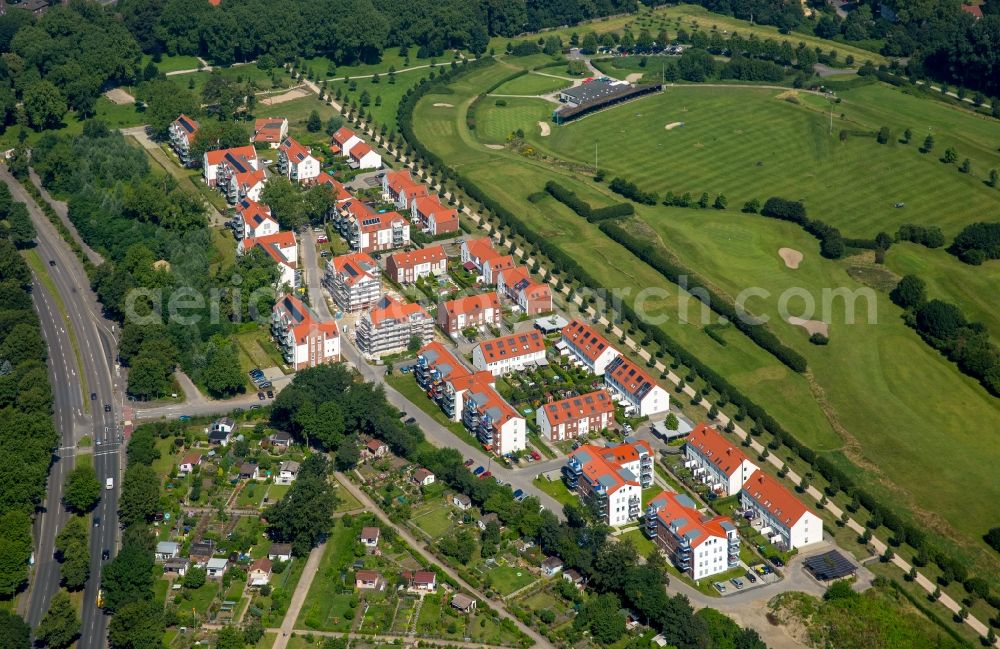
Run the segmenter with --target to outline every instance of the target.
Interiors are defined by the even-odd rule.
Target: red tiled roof
[[[188,464],[197,465],[201,463],[202,457],[200,453],[196,452],[192,452],[184,456],[179,464]]]
[[[285,118],[259,118],[255,120],[253,142],[268,143],[279,142],[281,137],[281,132],[287,122]]]
[[[481,351],[486,362],[489,363],[497,361],[503,358],[513,358],[545,350],[545,341],[542,335],[536,331],[517,333],[480,342],[477,346]]]
[[[187,140],[190,145],[194,140],[197,133],[200,128],[200,124],[195,120],[182,113],[175,121],[184,131]]]
[[[522,417],[495,389],[493,376],[488,372],[478,372],[472,376],[467,388],[470,393],[482,397],[477,400],[479,413],[490,414],[494,428],[498,430],[501,426],[512,419]]]
[[[426,310],[418,304],[414,303],[405,303],[391,297],[387,296],[380,301],[380,306],[372,310],[367,314],[373,327],[379,327],[383,322],[389,319],[399,321],[408,319],[415,315],[420,315],[424,318],[431,318]]]
[[[321,172],[316,178],[316,185],[326,185],[332,188],[335,196],[336,200],[341,201],[352,199],[353,195],[344,187],[344,185],[325,172]]]
[[[286,137],[280,144],[279,151],[284,154],[289,161],[296,164],[301,162],[311,156],[311,152],[292,137]]]
[[[489,308],[500,310],[500,303],[499,298],[496,292],[477,295],[472,295],[444,302],[440,307],[446,310],[449,318],[453,318],[460,314],[471,315],[484,311]]]
[[[414,181],[408,171],[404,170],[388,172],[386,176],[387,184],[390,190],[397,195],[404,191],[411,198],[421,196],[427,196],[429,190],[425,184]]]
[[[515,263],[513,257],[509,255],[502,256],[494,251],[492,256],[484,258],[484,266],[488,266],[492,269],[493,277],[496,277],[499,272],[515,269]]]
[[[261,557],[252,563],[249,570],[254,571],[259,570],[265,572],[270,573],[272,569],[272,562],[266,557]]]
[[[375,277],[371,270],[377,268],[377,264],[368,254],[359,252],[342,255],[332,258],[331,263],[337,273],[343,275],[345,284],[352,286],[362,279]]]
[[[503,279],[504,283],[509,290],[516,292],[517,286],[521,281],[529,285],[532,281],[529,270],[524,266],[516,266],[501,270],[500,275]]]
[[[356,137],[356,134],[351,130],[345,127],[342,127],[335,132],[332,137],[332,141],[333,141],[342,146],[346,142],[353,137]]]
[[[609,376],[634,397],[644,396],[657,385],[653,378],[643,369],[621,355],[610,363],[605,376]]]
[[[705,423],[699,423],[686,440],[686,444],[695,449],[710,462],[718,467],[728,476],[732,476],[739,468],[744,461],[749,459],[744,453],[732,444],[718,431]]]
[[[624,469],[603,454],[604,448],[588,444],[585,444],[569,455],[580,461],[582,471],[588,478],[591,483],[596,483],[600,480],[610,494],[627,485],[640,486],[638,479],[628,481],[623,475]]]
[[[402,573],[402,577],[416,584],[430,585],[436,582],[436,573],[429,571],[421,571],[413,572],[407,571]]]
[[[963,4],[961,7],[962,11],[971,15],[975,17],[977,20],[983,18],[983,13],[981,7],[977,5],[967,5]]]
[[[219,149],[206,152],[206,158],[209,165],[216,165],[221,164],[227,155],[231,155],[236,158],[245,158],[252,161],[257,159],[256,151],[252,145],[245,145],[247,146],[236,147],[228,149]]]
[[[562,329],[562,337],[573,344],[574,348],[593,363],[597,358],[609,348],[613,348],[607,340],[596,332],[589,324],[579,320],[573,320]]]
[[[663,524],[671,528],[677,535],[688,538],[692,547],[696,547],[711,537],[717,537],[726,538],[727,534],[721,523],[726,522],[733,526],[732,520],[724,516],[708,517],[682,502],[676,493],[664,491],[650,500],[649,504],[656,508],[657,516]]]
[[[368,583],[374,583],[379,581],[382,577],[379,572],[371,570],[360,570],[356,572],[356,580]]]
[[[268,206],[245,198],[238,206],[238,210],[242,218],[249,228],[255,228],[262,224],[266,219],[276,223],[276,220],[272,217]]]
[[[297,259],[289,259],[284,256],[284,250],[296,245],[294,233],[290,231],[282,231],[277,233],[256,238],[251,237],[245,239],[240,242],[240,251],[245,252],[251,250],[254,246],[259,246],[270,256],[277,262],[295,268],[297,264]]]
[[[497,253],[493,246],[490,237],[482,237],[480,238],[467,240],[465,244],[472,258],[482,261],[496,257]]]
[[[353,159],[359,161],[363,156],[372,151],[372,149],[366,142],[361,142],[350,148],[349,156]]]
[[[440,244],[424,248],[418,249],[408,252],[401,252],[390,255],[387,261],[387,264],[390,260],[397,269],[412,268],[419,264],[428,263],[435,264],[447,259],[444,249]]]
[[[622,464],[638,461],[641,455],[640,451],[652,456],[653,452],[651,445],[646,440],[637,440],[633,442],[620,444],[616,446],[599,448],[599,452],[609,461]]]
[[[605,391],[601,390],[565,399],[543,405],[543,412],[550,424],[554,426],[564,422],[606,413],[613,413],[615,409],[613,401]]]
[[[291,295],[284,295],[275,305],[274,310],[282,312],[287,315],[293,324],[292,333],[296,342],[304,342],[309,334],[315,332],[321,332],[330,337],[338,336],[338,330],[335,320],[320,321],[314,312],[297,298]]]
[[[748,495],[762,507],[767,510],[778,520],[790,528],[809,510],[787,489],[774,478],[761,471],[757,471],[746,482],[742,488],[744,493]]]

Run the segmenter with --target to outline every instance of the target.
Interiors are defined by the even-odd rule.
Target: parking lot
[[[732,578],[724,582],[718,581],[712,583],[716,590],[724,597],[740,592],[761,588],[770,584],[778,583],[782,579],[775,573],[773,568],[764,564],[755,564],[747,569],[745,575]]]

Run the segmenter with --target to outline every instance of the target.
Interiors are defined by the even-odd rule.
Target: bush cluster
[[[579,198],[575,193],[554,181],[548,181],[544,189],[555,198],[569,207],[580,216],[584,217],[587,221],[593,223],[607,219],[618,218],[634,214],[634,207],[629,203],[620,203],[601,208],[594,209],[585,201]]]

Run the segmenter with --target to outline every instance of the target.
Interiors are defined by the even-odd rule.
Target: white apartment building
[[[523,369],[529,364],[544,364],[546,354],[544,337],[537,331],[512,334],[484,341],[476,345],[473,351],[473,366],[478,370],[487,371],[496,376]]]
[[[637,519],[642,513],[641,496],[643,488],[647,488],[653,484],[654,453],[648,442],[640,440],[611,447],[602,447],[584,444],[571,454],[562,470],[563,478],[569,489],[576,492],[582,499],[592,499],[602,520],[608,525],[619,526]]]
[[[621,354],[604,337],[599,334],[588,324],[580,320],[573,320],[562,329],[562,337],[555,347],[563,354],[568,354],[593,374],[597,376],[603,376],[609,363]]]
[[[707,516],[698,511],[696,504],[686,495],[663,491],[649,502],[646,512],[645,532],[668,557],[676,567],[695,580],[706,578],[739,566],[739,554],[740,538],[736,527],[730,518],[723,516]]]
[[[650,416],[665,412],[669,409],[669,393],[657,384],[651,376],[641,368],[622,356],[618,356],[608,364],[604,375],[605,385],[621,398],[627,413],[643,416]]]
[[[787,489],[775,479],[761,471],[757,471],[743,486],[740,500],[743,511],[754,515],[750,523],[778,547],[787,550],[800,548],[821,541],[823,537],[822,520],[809,510]]]
[[[725,496],[737,495],[745,482],[759,469],[743,452],[733,445],[719,431],[702,422],[687,437],[685,447],[685,461],[684,466],[690,469],[696,478],[700,480],[714,491]]]
[[[323,281],[339,308],[348,313],[356,312],[372,308],[378,303],[382,296],[381,271],[378,265],[368,254],[358,252],[338,256],[327,262]]]

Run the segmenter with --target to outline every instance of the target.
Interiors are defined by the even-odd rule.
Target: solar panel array
[[[806,559],[804,565],[817,579],[824,581],[841,578],[855,573],[857,569],[856,565],[837,550],[831,551]]]

